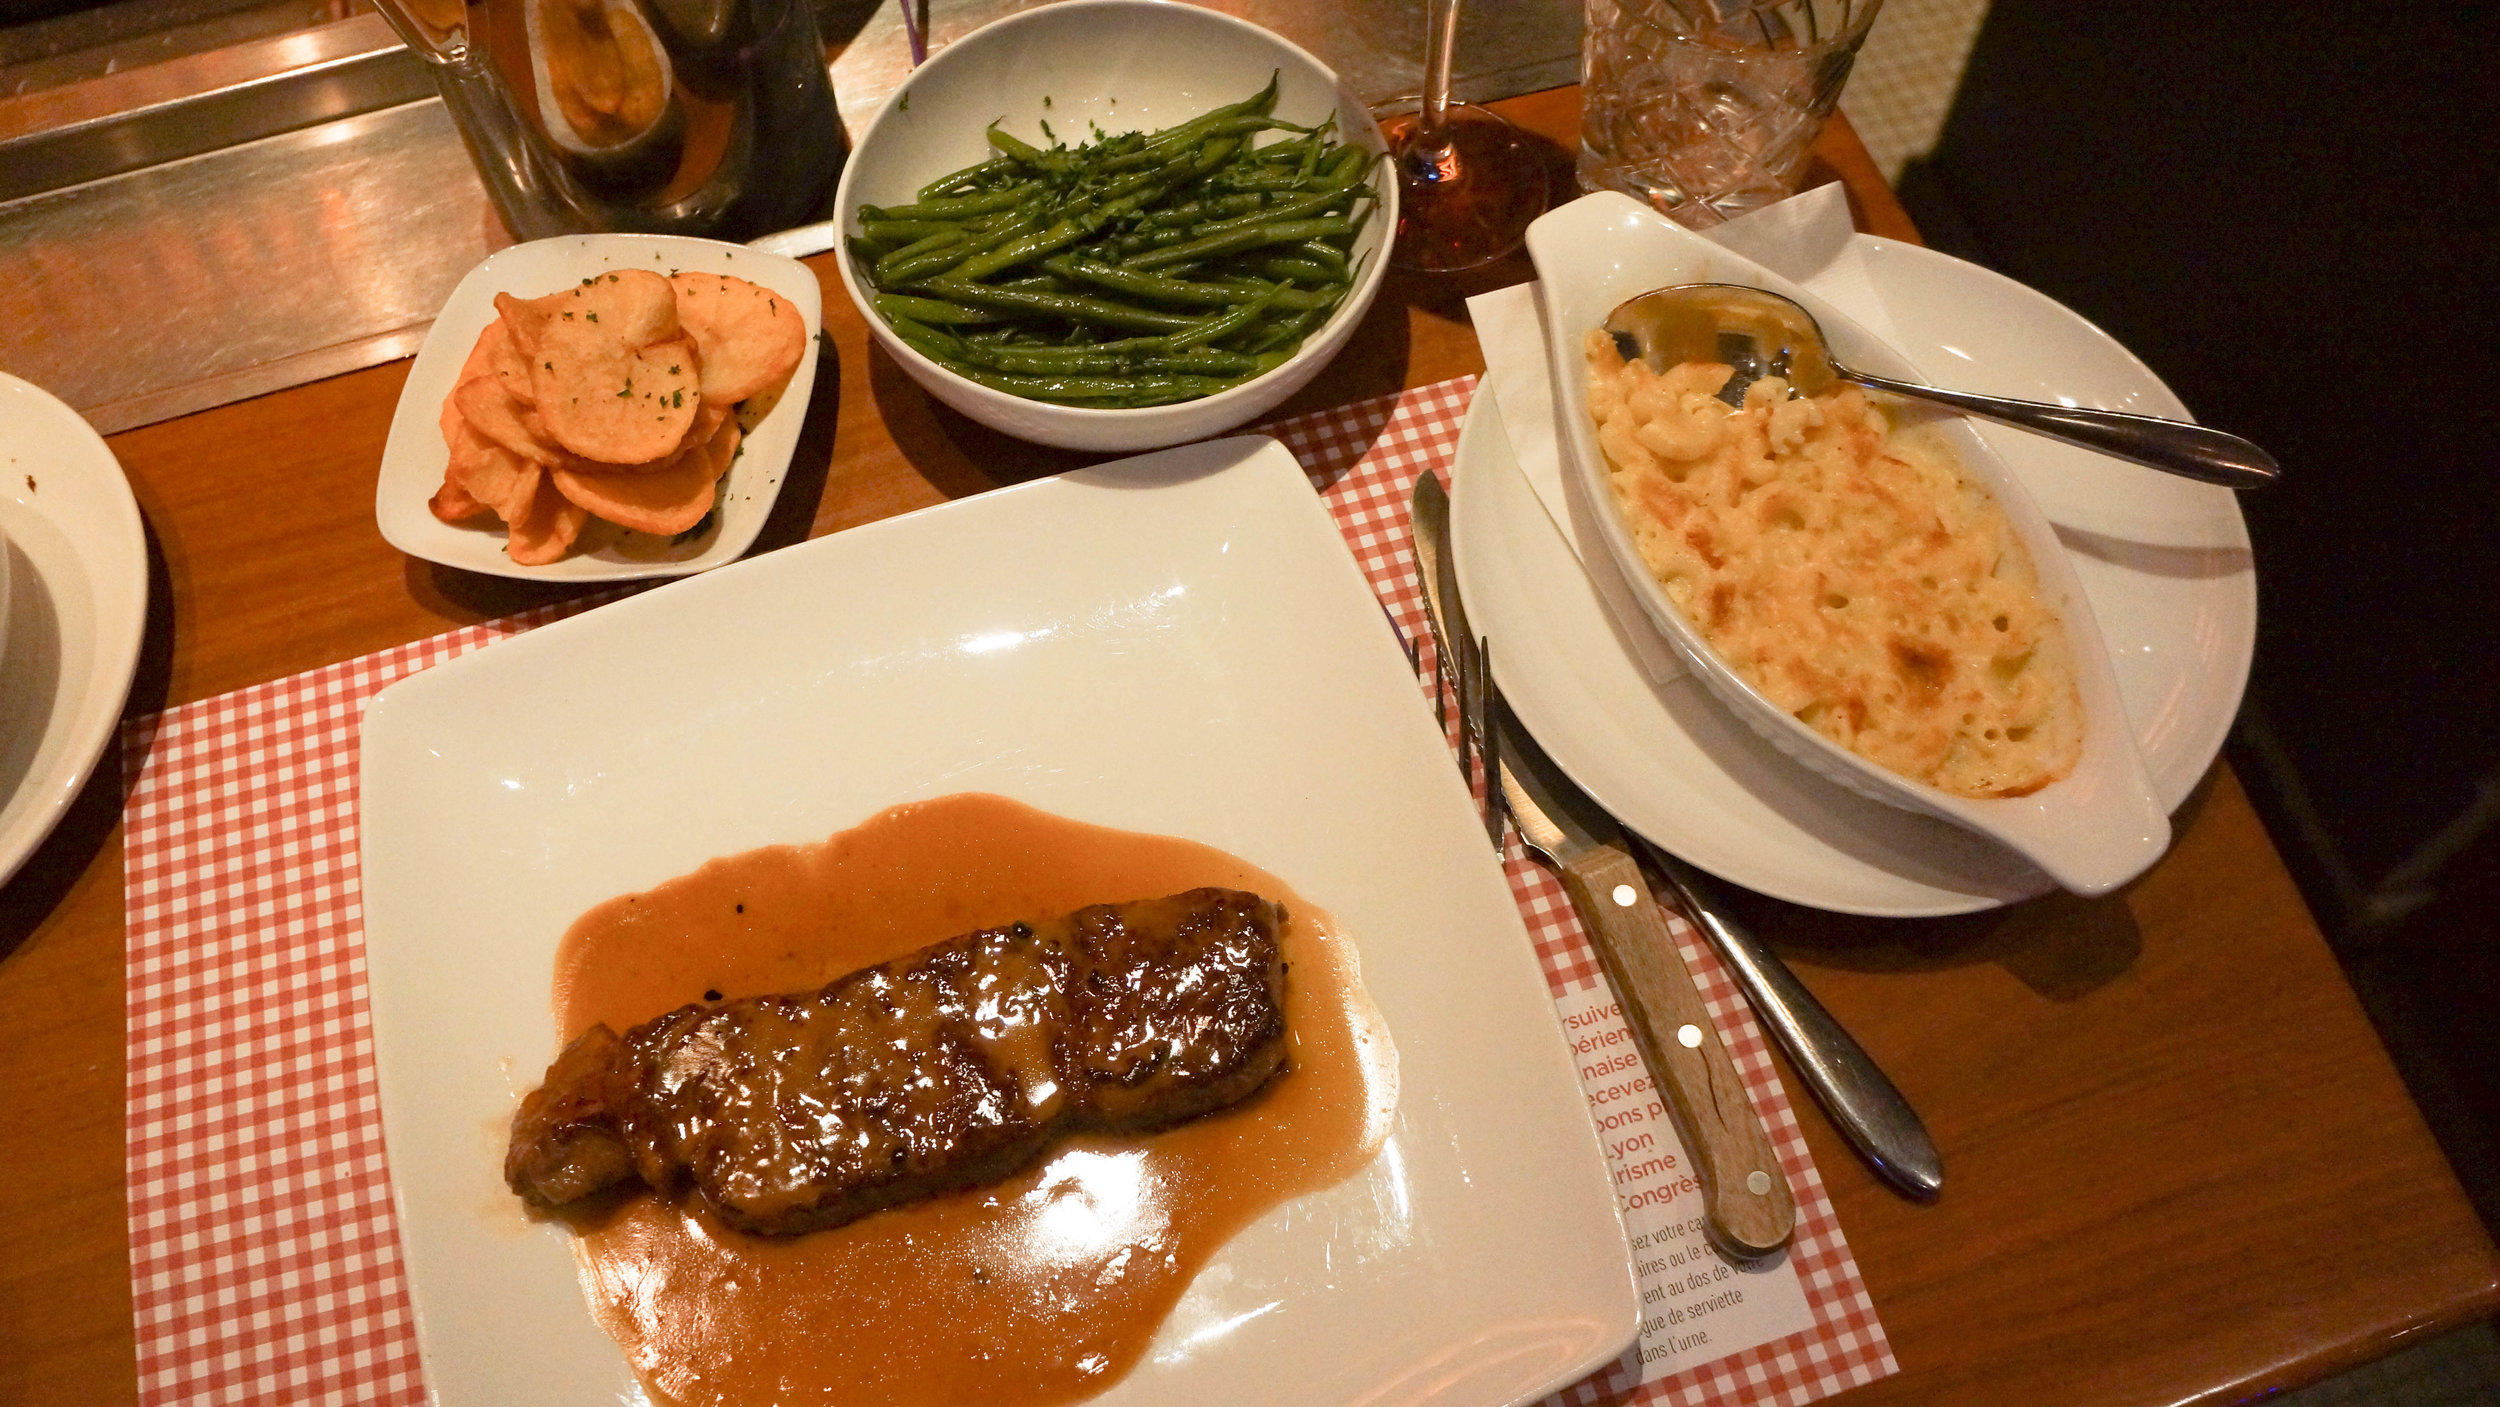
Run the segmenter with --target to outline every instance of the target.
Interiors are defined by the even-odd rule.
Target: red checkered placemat
[[[425,1398],[389,1194],[363,984],[356,818],[357,730],[365,702],[395,680],[607,598],[596,598],[471,628],[137,719],[125,732],[127,971],[126,1166],[140,1400],[144,1403],[422,1402]],[[1816,1328],[1643,1386],[1629,1357],[1553,1399],[1571,1407],[1639,1403],[1805,1403],[1894,1371],[1893,1360],[1756,1025],[1723,968],[1680,920],[1674,932],[1788,1168],[1799,1211],[1793,1254]],[[1428,659],[1431,647],[1411,569],[1404,505],[1414,477],[1447,468],[1474,382],[1464,378],[1264,426],[1300,458],[1399,629]],[[1549,981],[1559,997],[1603,980],[1558,882],[1513,843],[1505,864]]]

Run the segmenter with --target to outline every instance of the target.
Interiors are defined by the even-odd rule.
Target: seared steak
[[[618,1035],[597,1025],[565,1049],[517,1114],[504,1171],[512,1190],[539,1206],[561,1205],[632,1177],[666,1192],[688,1180],[732,1226],[777,1235],[837,1225],[882,1207],[1007,1176],[1071,1132],[1158,1128],[1233,1104],[1258,1089],[1286,1063],[1280,908],[1248,892],[1202,889],[1166,898],[1087,908],[1058,920],[972,932],[845,976],[817,991],[689,1005]]]

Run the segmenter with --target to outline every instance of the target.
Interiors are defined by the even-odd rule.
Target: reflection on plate
[[[1614,622],[1517,467],[1489,396],[1479,396],[1462,434],[1454,470],[1453,530],[1462,591],[1473,623],[1494,640],[1499,682],[1524,720],[1565,770],[1630,826],[1714,873],[1781,899],[1843,912],[1908,917],[1975,911],[2046,893],[2046,877],[1977,837],[1855,797],[1777,755],[1686,678],[1655,685],[1623,649]],[[2245,531],[2234,495],[2010,430],[1980,427],[2057,526],[2104,633],[2126,709],[2163,804],[2174,809],[2211,764],[2237,710],[2254,642],[2255,584]],[[1898,348],[1939,384],[2185,418],[2184,407],[2142,364],[2076,314],[2019,284],[1931,250],[1860,236],[1855,251],[1891,318]]]
[[[362,832],[366,940],[382,1112],[429,1389],[443,1402],[615,1403],[636,1385],[585,1306],[563,1230],[529,1224],[500,1182],[501,1126],[555,1049],[549,993],[555,940],[590,905],[762,845],[818,840],[900,802],[965,791],[997,792],[1077,820],[1198,840],[1243,857],[1330,911],[1359,948],[1364,981],[1399,1049],[1400,1108],[1380,1157],[1343,1185],[1283,1205],[1229,1243],[1183,1298],[1142,1364],[1100,1402],[1507,1403],[1534,1398],[1612,1359],[1635,1333],[1637,1294],[1606,1168],[1529,941],[1406,661],[1340,538],[1291,456],[1269,440],[1236,438],[1049,479],[840,533],[505,641],[394,686],[372,705],[363,729]]]
[[[656,235],[600,234],[543,239],[498,251],[464,276],[433,323],[404,384],[385,446],[376,488],[376,520],[386,541],[412,556],[483,574],[546,581],[618,581],[693,574],[733,561],[754,544],[778,496],[812,396],[820,348],[821,290],[813,272],[793,259],[719,241]],[[496,318],[494,295],[540,296],[570,287],[601,271],[629,267],[669,274],[683,269],[725,273],[773,290],[799,309],[808,334],[800,362],[783,393],[768,408],[751,404],[739,413],[746,432],[707,525],[674,539],[630,532],[593,520],[573,554],[543,567],[514,564],[505,554],[505,526],[490,515],[459,525],[441,523],[427,505],[442,484],[449,453],[439,423],[444,401],[481,332]]]
[[[31,384],[0,372],[0,552],[9,553],[5,655],[0,655],[0,882],[5,882],[49,834],[88,779],[119,718],[136,663],[145,620],[147,583],[145,534],[135,499],[116,459],[100,437],[69,407]]]

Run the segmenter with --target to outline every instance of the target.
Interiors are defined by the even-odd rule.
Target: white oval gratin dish
[[[2068,629],[2086,721],[2084,753],[2068,776],[2022,798],[1964,799],[1900,777],[1841,747],[1780,709],[1734,672],[1685,620],[1653,577],[1615,507],[1587,405],[1588,375],[1581,338],[1623,300],[1658,287],[1717,281],[1763,288],[1798,300],[1821,322],[1837,358],[1879,374],[1916,380],[1918,371],[1896,351],[1810,292],[1675,225],[1627,195],[1601,192],[1549,212],[1529,227],[1528,247],[1541,279],[1555,403],[1572,411],[1560,416],[1565,474],[1592,505],[1606,547],[1648,616],[1714,697],[1781,752],[1824,777],[1872,799],[1958,824],[2012,848],[2071,892],[2105,894],[2143,871],[2168,848],[2168,819],[2135,743],[2096,619],[2054,529],[2010,471],[1962,419],[1946,418],[1935,425],[1972,478],[1994,496],[2033,558],[2041,592]]]

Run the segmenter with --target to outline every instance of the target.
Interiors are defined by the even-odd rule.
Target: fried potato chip
[[[456,525],[488,512],[486,505],[480,502],[447,474],[443,484],[428,502],[429,509],[438,520],[447,524]]]
[[[672,536],[697,525],[710,510],[716,494],[711,480],[702,476],[698,465],[658,473],[634,475],[577,474],[561,469],[550,471],[550,481],[566,499],[594,516],[629,529],[661,536]]]
[[[604,275],[561,293],[527,301],[500,294],[495,301],[528,365],[532,398],[549,437],[564,449],[591,460],[627,464],[660,460],[679,449],[700,405],[700,357],[693,339],[679,330],[674,289],[664,277],[646,271],[628,270]]]
[[[680,323],[696,337],[703,359],[701,396],[708,403],[734,405],[772,388],[788,377],[801,359],[806,339],[805,323],[798,309],[775,291],[720,273],[680,272],[669,280],[675,289]]]
[[[674,291],[663,276],[644,270],[621,270],[585,280],[575,287],[534,300],[498,293],[494,301],[523,357],[536,361],[553,351],[610,338],[628,347],[641,347],[672,338],[681,331]]]
[[[542,464],[553,464],[564,452],[548,437],[536,413],[513,396],[508,380],[491,373],[457,384],[450,399],[465,423],[479,434],[525,460]]]
[[[525,366],[511,340],[508,327],[499,316],[484,329],[455,378],[455,385],[464,384],[481,376],[491,374],[499,365],[508,360],[515,366]]]
[[[693,338],[683,336],[613,355],[555,353],[533,377],[538,414],[555,443],[584,458],[623,465],[664,459],[679,448],[700,407],[699,359]]]
[[[743,439],[743,431],[734,419],[727,419],[715,436],[696,452],[707,464],[709,474],[715,482],[724,477],[736,456]]]
[[[553,467],[568,469],[578,474],[634,474],[660,472],[674,468],[686,457],[700,452],[717,433],[722,423],[733,415],[732,408],[705,403],[697,414],[676,451],[660,459],[630,464],[620,464],[593,460],[558,449],[548,463]],[[525,412],[521,418],[525,425],[531,424],[533,417]]]
[[[448,447],[455,441],[466,420],[457,406],[456,394],[446,396],[437,425]]]
[[[507,556],[516,564],[533,566],[550,564],[563,558],[577,540],[591,515],[585,509],[567,499],[556,487],[547,471],[532,466],[529,472],[535,487],[519,518],[508,517]]]
[[[465,490],[471,497],[509,523],[527,513],[543,474],[542,469],[488,438],[463,420],[450,440],[447,480]]]
[[[492,339],[492,349],[487,368],[500,380],[513,400],[522,405],[535,406],[535,396],[529,358],[511,334],[508,323],[499,317],[481,337],[481,342]]]

